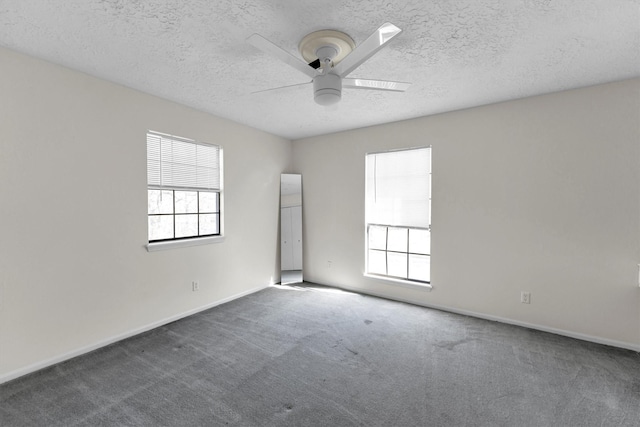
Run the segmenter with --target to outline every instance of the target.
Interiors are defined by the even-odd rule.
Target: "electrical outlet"
[[[526,304],[530,304],[531,302],[531,293],[529,292],[523,292],[525,291],[521,292],[521,303]]]
[[[330,269],[332,266],[332,261],[328,260],[327,263],[327,269]]]
[[[200,288],[199,283],[198,281],[193,281],[192,284],[192,292],[199,291]]]

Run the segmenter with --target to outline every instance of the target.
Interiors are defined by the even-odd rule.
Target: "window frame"
[[[221,218],[220,205],[220,192],[216,191],[199,189],[190,189],[166,187],[148,186],[148,194],[152,191],[171,192],[172,205],[172,212],[168,213],[148,213],[148,218],[157,217],[171,217],[173,224],[172,230],[174,237],[149,240],[149,243],[154,243],[204,237],[212,237],[220,235],[220,222]],[[193,235],[176,237],[177,230],[176,226],[177,222],[177,218],[184,216],[190,216],[192,215],[197,217],[197,225],[198,235]],[[177,212],[176,205],[176,192],[192,193],[196,193],[197,206],[195,211],[191,212]],[[203,234],[201,232],[201,215],[216,215],[216,221],[215,227],[218,232]],[[211,211],[201,210],[200,205],[200,193],[206,193],[215,194],[215,203],[216,209]]]
[[[210,244],[224,242],[224,227],[223,214],[224,210],[223,175],[223,149],[220,145],[207,143],[149,130],[147,134],[147,242],[146,248],[149,252],[167,249]],[[168,140],[215,148],[218,156],[217,165],[212,166],[219,171],[217,188],[193,186],[167,185],[162,185],[162,177],[160,183],[151,183],[149,164],[150,160],[149,147],[149,137],[157,137]],[[150,218],[162,216],[172,216],[172,231],[173,237],[150,240]],[[151,213],[149,207],[150,193],[155,190],[171,192],[171,212],[157,213]],[[176,237],[176,218],[183,215],[195,215],[197,219],[197,235],[184,236]],[[196,192],[196,212],[176,212],[176,192]],[[217,233],[200,234],[201,230],[200,225],[201,215],[216,215],[216,223]],[[200,193],[214,193],[216,202],[214,211],[200,211]]]
[[[392,283],[415,289],[426,290],[432,290],[431,277],[431,230],[432,170],[431,166],[432,152],[432,146],[423,146],[419,147],[407,148],[377,152],[366,153],[365,158],[365,164],[368,160],[368,156],[372,155],[390,153],[402,151],[410,151],[420,149],[429,149],[429,195],[428,199],[429,215],[428,227],[403,224],[383,224],[368,222],[367,213],[369,202],[367,188],[365,188],[365,226],[364,235],[365,257],[364,276],[370,278]],[[424,253],[417,253],[414,255],[424,256],[428,256],[429,280],[425,280],[411,279],[410,262],[410,256],[414,253],[410,251],[410,229],[423,230],[429,231],[429,245],[428,254]],[[405,276],[390,275],[389,271],[388,254],[393,253],[406,254],[407,260],[406,272]],[[392,250],[389,249],[389,229],[407,229],[406,251]],[[385,249],[374,248],[370,248],[370,233],[371,227],[386,227],[385,244]],[[370,268],[370,255],[372,251],[384,253],[385,261],[385,275],[378,272],[371,272],[375,269]],[[368,166],[365,165],[365,183],[368,185],[370,178]]]
[[[371,227],[386,228],[385,249],[373,248],[367,245],[367,267],[369,266],[369,257],[372,252],[385,253],[385,257],[387,261],[385,266],[386,274],[376,273],[371,272],[369,268],[367,268],[367,275],[385,278],[390,278],[396,280],[408,281],[412,283],[423,285],[430,285],[430,278],[427,280],[411,279],[411,255],[420,256],[428,256],[430,265],[431,250],[429,253],[415,252],[411,252],[411,230],[422,230],[430,232],[430,227],[426,228],[422,227],[396,226],[381,224],[377,224],[367,223],[367,237],[369,237]],[[406,255],[406,275],[404,276],[389,274],[388,253]],[[399,229],[406,230],[406,250],[389,249],[389,229]]]

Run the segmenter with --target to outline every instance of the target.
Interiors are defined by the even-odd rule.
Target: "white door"
[[[292,239],[292,223],[291,208],[281,208],[281,270],[293,270],[294,268],[293,248]]]
[[[295,206],[290,208],[291,212],[291,232],[293,264],[293,270],[302,270],[302,206]]]

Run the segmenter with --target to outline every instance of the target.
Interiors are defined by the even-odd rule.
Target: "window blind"
[[[189,189],[220,190],[220,147],[214,145],[201,143],[163,134],[147,132],[147,152],[148,186]]]
[[[407,150],[369,154],[366,157],[366,223],[371,224],[379,224],[399,226],[429,228],[431,221],[430,203],[431,193],[431,148],[420,148]]]

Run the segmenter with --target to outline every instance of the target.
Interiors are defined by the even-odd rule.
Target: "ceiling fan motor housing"
[[[342,79],[336,74],[327,73],[327,74],[318,75],[313,79],[314,93],[314,99],[317,104],[326,106],[334,104],[340,101],[342,88]]]

